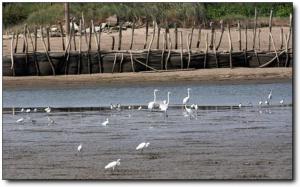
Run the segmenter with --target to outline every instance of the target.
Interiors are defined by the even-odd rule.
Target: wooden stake
[[[277,63],[278,61],[277,65],[279,68],[280,62],[277,51],[275,45],[272,34],[271,32],[270,35],[272,43],[273,48],[277,59]]]
[[[255,47],[256,39],[256,35],[257,21],[257,10],[255,7],[255,13],[254,22],[253,37],[253,46],[252,48],[254,51]]]
[[[191,58],[190,47],[190,40],[189,40],[191,36],[191,33],[189,33],[187,37],[187,45],[188,55],[188,59],[187,70],[189,67]]]
[[[201,34],[202,24],[200,24],[198,28],[198,34],[197,43],[196,47],[199,48],[200,47],[201,39]]]
[[[119,37],[118,50],[121,50],[122,40],[122,27],[123,23],[121,22],[119,26]]]
[[[164,68],[164,60],[165,46],[165,40],[164,36],[165,38],[164,32],[162,36],[163,36],[162,43],[163,41],[163,45],[161,57],[161,70],[165,69]]]
[[[29,37],[32,45],[33,51],[33,57],[36,70],[36,74],[38,77],[39,73],[39,69],[38,64],[36,58],[36,44],[34,44],[32,37],[28,29],[29,36],[31,37]],[[35,37],[35,41],[36,39],[36,32],[37,28],[35,27],[34,35]]]
[[[260,51],[261,50],[260,41],[260,37],[261,29],[259,27],[258,34],[258,50]]]
[[[94,33],[94,37],[97,48],[97,53],[98,63],[99,73],[102,73],[101,58],[100,51],[100,47],[98,38],[97,34],[93,20],[91,20],[92,28]]]
[[[53,75],[55,76],[56,75],[54,65],[50,57],[45,43],[43,35],[43,29],[44,28],[40,27],[41,31],[41,39],[44,49],[45,52],[48,59],[48,61],[51,67]]]
[[[175,28],[174,32],[175,36],[175,49],[178,49],[178,30],[176,22],[175,24]]]
[[[132,30],[131,37],[130,50],[132,50],[134,38],[135,24],[135,20],[132,25]]]
[[[195,25],[195,23],[194,21],[192,28],[190,40],[189,45],[189,49],[191,49],[192,45],[193,34]]]
[[[290,15],[290,21],[289,30],[288,37],[286,41],[286,58],[285,67],[288,67],[289,65],[289,60],[290,56],[289,58],[289,52],[288,54],[289,50],[289,43],[292,33],[292,28],[293,18],[291,13]]]
[[[205,41],[206,47],[204,59],[204,70],[206,67],[207,60],[208,48],[208,31],[206,34]]]
[[[14,60],[14,52],[13,48],[15,48],[13,46],[14,42],[15,34],[14,32],[11,40],[11,46],[10,44],[11,48],[11,68],[13,75],[14,77],[15,75]]]
[[[146,19],[146,29],[145,27],[146,31],[145,38],[144,49],[146,49],[148,37],[149,23],[148,19]]]
[[[219,41],[216,48],[215,49],[217,52],[219,48],[221,43],[224,31],[224,29],[223,20],[220,21],[221,29],[221,33]]]
[[[26,41],[27,37],[26,39],[27,28],[27,24],[26,23],[24,27],[23,40],[23,48],[22,52],[25,53],[26,47]]]
[[[159,46],[160,42],[159,44],[160,40],[160,31],[161,29],[160,24],[157,24],[157,42],[156,49],[159,49]]]
[[[100,30],[99,28],[98,40],[100,41],[98,41],[99,47],[99,52],[101,49],[101,31],[102,33],[101,23],[99,26]]]
[[[168,33],[169,47],[168,54],[165,65],[165,69],[167,70],[168,64],[170,57],[172,47],[171,36],[170,38],[170,33]]]
[[[125,54],[121,53],[121,59],[120,64],[119,73],[123,72],[122,71],[122,64],[124,59],[124,55]]]
[[[90,31],[89,34],[88,47],[88,51],[91,51],[91,44],[92,32],[92,28],[90,24],[89,31]]]
[[[37,50],[37,26],[35,26],[34,35],[34,47],[33,51],[36,52]]]
[[[114,73],[115,66],[118,54],[119,53],[115,53],[115,56],[112,69],[112,73]]]
[[[17,31],[16,38],[16,45],[15,43],[14,53],[17,53],[18,41],[19,37],[19,33]]]
[[[148,66],[150,52],[154,37],[155,37],[155,23],[153,20],[153,35],[152,35],[150,43],[148,49],[146,61],[146,65]]]
[[[46,30],[47,44],[47,50],[50,51],[51,51],[50,44],[49,30],[49,27],[47,27]]]
[[[247,37],[248,23],[247,23],[245,27],[245,51],[247,51],[248,43],[247,38],[249,37]]]
[[[283,27],[281,27],[280,30],[280,40],[281,42],[280,49],[284,48],[283,47]]]
[[[132,67],[132,71],[135,72],[134,63],[132,52],[131,50],[129,51],[130,55],[131,63]]]
[[[241,32],[240,21],[238,21],[238,39],[239,47],[239,51],[243,50],[242,49],[241,40]]]
[[[114,50],[115,41],[115,37],[114,36],[110,36],[112,37],[112,43],[111,50]]]
[[[82,57],[81,52],[82,48],[81,44],[82,40],[82,21],[80,18],[79,29],[80,34],[79,39],[79,59],[77,67],[78,69],[77,74],[80,74],[81,72],[81,65]]]
[[[64,37],[64,33],[63,28],[61,22],[59,22],[61,35],[62,46],[63,52],[65,50],[65,46]]]
[[[272,20],[273,12],[272,8],[270,12],[269,25],[269,32],[270,34],[272,31]],[[271,35],[269,34],[269,41],[268,45],[269,43],[268,47],[268,51],[272,50],[271,49]]]
[[[83,12],[82,13],[82,24],[84,32],[85,40],[85,42],[88,49],[88,39],[85,26],[85,22]]]
[[[211,38],[209,47],[212,51],[213,47],[214,35],[215,28],[214,30],[213,22],[210,22],[211,32]]]
[[[180,40],[179,38],[180,42],[180,53],[181,65],[181,69],[183,69],[183,44],[182,37],[183,39],[182,34],[183,36],[182,31],[180,31]]]
[[[74,25],[74,22],[72,22],[72,27],[73,31],[69,33],[73,33],[73,38],[74,50],[76,51],[77,50],[76,45],[76,37]]]
[[[229,56],[230,68],[232,69],[233,68],[232,61],[232,43],[231,39],[230,28],[229,23],[227,26],[228,30],[228,34],[229,48]]]

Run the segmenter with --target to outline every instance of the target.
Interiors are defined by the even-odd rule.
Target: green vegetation
[[[204,21],[224,19],[226,21],[232,19],[245,19],[253,17],[255,7],[257,7],[259,17],[265,17],[269,16],[270,10],[273,9],[273,17],[288,17],[293,11],[293,3],[195,3],[172,3],[70,3],[70,17],[80,18],[83,11],[86,20],[92,19],[99,22],[103,21],[108,17],[112,15],[117,15],[120,20],[132,21],[145,20],[143,19],[155,20],[159,23],[176,23],[181,26],[186,26],[192,24],[193,22],[200,23]],[[53,24],[64,20],[64,7],[63,3],[3,3],[3,20],[4,28],[26,23],[29,25],[41,24],[46,25]]]

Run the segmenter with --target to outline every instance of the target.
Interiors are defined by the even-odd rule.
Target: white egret
[[[77,151],[80,152],[81,152],[82,148],[82,144],[81,144],[77,147]]]
[[[47,116],[47,117],[49,124],[47,125],[53,124],[56,122],[54,120]]]
[[[142,106],[140,106],[139,105],[138,110],[141,110],[142,108]]]
[[[118,160],[110,162],[110,163],[105,166],[105,169],[109,169],[112,168],[113,172],[115,167],[120,165],[120,159],[118,159]]]
[[[238,106],[240,109],[242,106],[242,104],[240,102]]]
[[[188,96],[183,99],[183,105],[186,105],[188,103],[190,96],[190,90],[192,89],[188,88],[187,90],[188,92]]]
[[[115,105],[111,104],[110,103],[110,108],[112,111],[115,107]]]
[[[157,101],[156,100],[156,92],[160,91],[158,89],[154,89],[154,100],[148,103],[148,109],[152,110],[155,106]]]
[[[282,99],[281,101],[280,99],[280,104],[283,105],[284,101],[284,99]]]
[[[102,122],[102,126],[107,126],[108,122],[109,124],[109,120],[110,119],[106,118],[106,121]]]
[[[36,112],[37,112],[37,109],[35,107],[33,111]]]
[[[269,105],[269,100],[266,100],[265,103],[267,105]]]
[[[268,100],[271,100],[272,98],[272,90],[271,88],[269,95],[268,96]]]
[[[30,109],[26,109],[26,113],[30,113],[31,110]]]
[[[131,106],[128,106],[129,111],[131,108]]]
[[[160,110],[164,112],[165,112],[165,116],[167,117],[167,112],[169,103],[170,97],[171,92],[168,92],[167,95],[167,102],[164,101],[164,102],[159,105]]]
[[[24,118],[23,117],[19,119],[15,122],[19,123],[23,123],[24,122]]]
[[[263,102],[260,100],[258,104],[261,106]]]
[[[187,108],[186,104],[185,106],[185,109],[188,115],[192,115],[193,112],[191,108]]]
[[[21,108],[20,112],[24,112],[24,108]]]
[[[47,113],[50,113],[51,111],[51,109],[48,105],[48,107],[44,109]]]
[[[143,142],[139,144],[136,148],[137,152],[139,150],[141,150],[141,153],[145,147],[146,148],[151,144],[148,142]]]

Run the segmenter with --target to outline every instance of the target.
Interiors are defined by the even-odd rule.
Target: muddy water
[[[117,110],[90,108],[76,110],[66,109],[54,109],[49,115],[42,111],[41,107],[37,113],[32,112],[28,114],[17,112],[13,115],[10,108],[4,109],[3,118],[3,179],[10,179],[292,179],[292,106],[286,104],[285,106],[253,107],[232,108],[228,107],[219,107],[201,108],[194,117],[184,117],[182,108],[174,107],[169,109],[167,119],[161,112],[150,112],[146,110],[128,109]],[[105,165],[120,158],[122,164],[113,171],[104,169]],[[136,146],[143,141],[150,141],[150,146],[142,152],[135,151]],[[100,124],[109,117],[109,124],[105,127]],[[15,121],[23,116],[25,120],[21,125]],[[77,147],[81,143],[83,147],[82,151],[77,153]],[[54,123],[49,123],[47,117],[53,119]]]

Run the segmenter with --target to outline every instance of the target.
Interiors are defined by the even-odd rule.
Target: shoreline
[[[83,87],[106,86],[122,86],[135,85],[140,86],[152,84],[182,84],[189,83],[212,84],[227,84],[268,83],[284,82],[291,81],[293,77],[293,69],[291,68],[238,68],[230,69],[226,68],[212,69],[184,70],[178,71],[152,72],[124,73],[117,73],[113,74],[109,73],[101,74],[62,75],[58,76],[39,76],[10,77],[4,76],[2,77],[3,83],[3,89],[44,88],[64,88]]]

